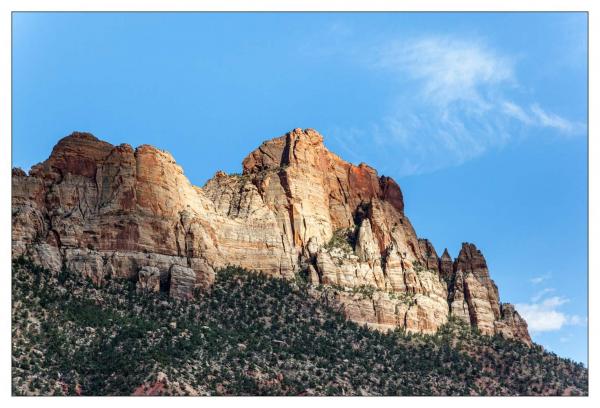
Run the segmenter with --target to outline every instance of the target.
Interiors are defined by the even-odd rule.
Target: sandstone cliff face
[[[490,277],[486,261],[480,251],[473,244],[463,243],[459,256],[454,262],[450,285],[449,301],[452,314],[465,321],[477,327],[485,334],[501,333],[510,338],[514,337],[519,338],[528,343],[531,342],[525,321],[517,314],[512,305],[500,303],[499,298],[498,288]],[[512,328],[507,330],[506,326]]]
[[[55,271],[65,265],[90,277],[99,285],[109,276],[139,277],[139,290],[156,290],[157,272],[162,287],[170,287],[171,296],[183,299],[192,296],[194,289],[208,290],[214,278],[214,269],[232,264],[288,279],[304,271],[314,287],[324,287],[327,298],[343,307],[350,319],[381,329],[401,327],[411,331],[434,332],[453,314],[487,333],[498,333],[530,342],[526,325],[512,306],[499,304],[498,290],[489,276],[485,259],[473,245],[465,245],[454,263],[446,250],[440,259],[430,241],[418,238],[404,211],[403,197],[399,187],[390,177],[380,177],[374,169],[364,164],[354,166],[325,149],[322,136],[314,130],[296,129],[285,135],[265,142],[245,158],[242,175],[228,175],[220,171],[201,188],[192,186],[170,154],[147,145],[134,149],[128,145],[113,146],[86,133],[75,133],[59,141],[48,160],[33,167],[28,175],[17,169],[13,170],[13,256],[25,255]]]

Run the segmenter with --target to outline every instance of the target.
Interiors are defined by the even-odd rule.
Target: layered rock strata
[[[322,136],[314,130],[295,129],[288,134],[265,142],[243,160],[243,174],[231,175],[219,172],[201,188],[191,185],[170,154],[145,144],[135,149],[126,144],[114,146],[86,133],[75,133],[59,141],[46,161],[33,167],[28,175],[18,169],[13,170],[12,210],[13,214],[13,256],[25,255],[55,271],[65,265],[88,276],[100,285],[108,277],[139,277],[141,288],[155,290],[155,273],[148,275],[149,267],[157,268],[162,289],[167,288],[173,297],[190,298],[195,289],[208,290],[214,278],[214,270],[231,264],[286,278],[304,275],[312,285],[341,306],[350,319],[381,329],[402,327],[410,331],[433,333],[453,315],[489,334],[497,333],[530,342],[525,323],[512,306],[500,304],[497,288],[490,278],[485,259],[472,244],[465,244],[454,262],[446,250],[440,258],[429,241],[418,238],[404,211],[404,200],[399,186],[391,178],[382,176],[366,164],[354,165],[343,160],[325,148]]]

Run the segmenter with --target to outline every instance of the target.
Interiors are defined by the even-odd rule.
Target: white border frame
[[[10,271],[11,245],[10,193],[11,183],[10,175],[12,146],[11,141],[11,16],[13,11],[587,11],[589,18],[589,113],[588,134],[592,136],[598,114],[598,82],[592,73],[600,72],[598,39],[600,18],[600,2],[592,0],[551,0],[545,1],[489,0],[485,1],[465,0],[452,2],[440,0],[406,0],[393,2],[389,0],[322,0],[289,1],[265,0],[260,1],[240,0],[223,1],[213,0],[198,1],[190,0],[91,0],[84,2],[69,0],[44,1],[40,0],[1,0],[0,6],[0,132],[4,146],[0,159],[0,167],[3,171],[0,180],[2,198],[0,202],[0,251],[2,262],[0,289],[0,314],[3,331],[0,340],[0,389],[5,403],[26,406],[38,403],[48,406],[75,406],[83,403],[93,406],[103,406],[107,404],[140,404],[153,407],[175,402],[179,405],[236,405],[241,404],[267,406],[302,406],[308,403],[322,406],[337,403],[349,406],[415,404],[478,406],[482,404],[493,406],[540,404],[548,406],[575,406],[592,404],[598,406],[598,355],[592,346],[598,338],[598,326],[594,311],[598,310],[600,300],[590,295],[588,312],[589,330],[589,365],[590,369],[589,398],[498,397],[485,399],[465,397],[405,397],[400,401],[393,397],[373,398],[332,397],[326,398],[247,397],[189,398],[179,397],[175,400],[162,398],[91,397],[82,400],[76,397],[60,398],[11,397],[11,328],[11,275]],[[600,204],[597,177],[600,165],[595,159],[599,158],[598,142],[589,135],[589,290],[590,294],[600,292],[598,276],[594,273],[600,271],[599,254],[593,250],[599,248],[598,224]]]

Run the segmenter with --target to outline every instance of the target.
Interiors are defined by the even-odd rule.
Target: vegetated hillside
[[[528,347],[521,342],[480,335],[469,327],[453,320],[433,336],[405,334],[399,330],[386,334],[365,328],[344,319],[343,315],[327,305],[325,291],[321,301],[307,294],[310,289],[300,278],[295,282],[271,278],[232,267],[219,271],[211,293],[200,294],[191,302],[173,301],[162,295],[136,293],[134,281],[109,281],[105,287],[97,288],[89,281],[66,270],[55,276],[21,258],[13,262],[13,348],[12,387],[14,395],[127,395],[131,394],[220,395],[494,395],[583,395],[587,394],[588,372],[582,365],[547,352],[539,346]]]

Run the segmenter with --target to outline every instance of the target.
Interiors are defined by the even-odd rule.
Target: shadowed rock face
[[[498,289],[494,282],[490,277],[486,261],[481,252],[473,244],[463,243],[458,257],[454,263],[451,281],[449,300],[452,314],[459,318],[476,326],[485,334],[503,333],[507,337],[513,337],[520,338],[529,343],[531,342],[525,321],[520,317],[512,305],[500,303]],[[504,332],[504,326],[511,327],[512,333]]]
[[[160,272],[158,268],[154,267],[144,267],[139,270],[137,285],[136,283],[136,288],[138,292],[160,292]]]
[[[289,279],[303,269],[312,284],[336,285],[332,300],[343,305],[349,318],[382,330],[400,326],[412,331],[435,332],[452,314],[478,327],[485,333],[499,333],[529,342],[526,325],[512,306],[499,304],[498,290],[490,278],[485,260],[473,244],[465,244],[454,263],[446,250],[440,259],[430,241],[418,238],[404,211],[403,196],[399,186],[389,177],[381,176],[366,164],[352,165],[325,149],[322,136],[314,130],[295,129],[288,134],[265,142],[243,160],[243,175],[228,175],[220,171],[201,188],[192,186],[170,154],[145,144],[135,149],[126,144],[114,146],[86,133],[75,133],[59,141],[46,161],[33,167],[28,175],[18,169],[13,170],[12,223],[13,237],[12,246],[13,256],[26,255],[46,267],[57,271],[64,264],[101,284],[108,276],[135,277],[142,271],[143,287],[156,288],[156,272],[153,268],[151,284],[147,284],[149,267],[157,268],[162,289],[170,288],[172,297],[189,298],[195,289],[208,290],[214,279],[214,270],[230,264]]]
[[[446,248],[439,260],[439,271],[441,276],[446,282],[450,282],[453,276],[454,267],[453,266],[453,261],[447,250]]]

